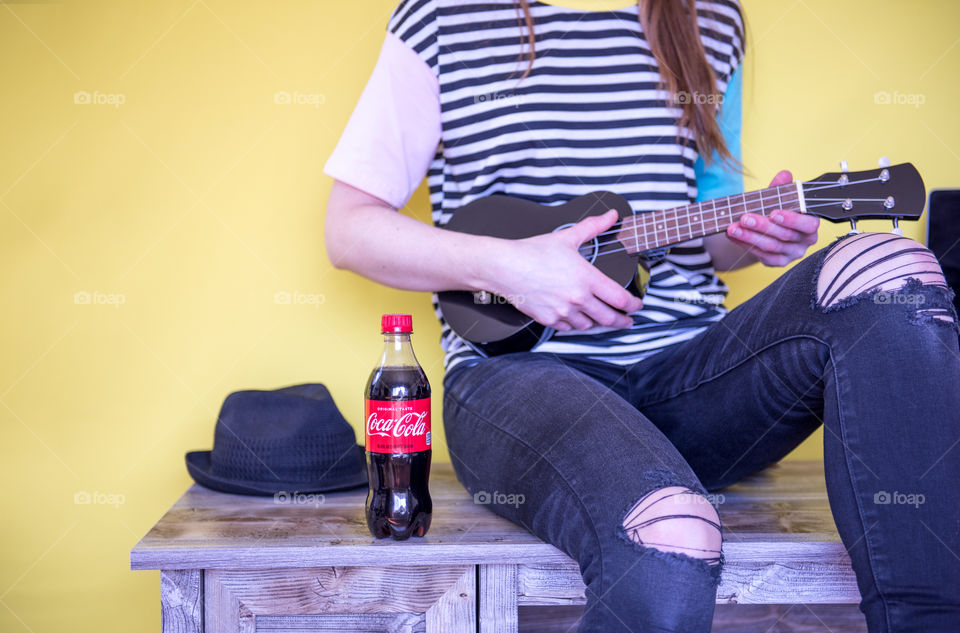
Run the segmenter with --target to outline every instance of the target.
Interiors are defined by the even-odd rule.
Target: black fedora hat
[[[215,428],[213,450],[186,453],[186,467],[196,483],[223,492],[254,495],[272,495],[279,492],[323,492],[348,489],[367,484],[364,447],[357,444],[353,429],[340,413],[326,387],[321,384],[302,384],[271,391],[247,390],[231,393],[224,401]]]

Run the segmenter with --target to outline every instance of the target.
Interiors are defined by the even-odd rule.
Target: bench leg
[[[479,584],[478,588],[479,610],[479,633],[518,633],[518,601],[517,566],[508,564],[479,565]]]
[[[161,570],[161,620],[163,633],[203,633],[203,570]]]

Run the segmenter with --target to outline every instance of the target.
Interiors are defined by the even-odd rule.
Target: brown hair
[[[682,108],[677,127],[690,129],[693,133],[697,148],[705,162],[709,162],[715,150],[721,159],[740,168],[740,164],[729,153],[717,120],[717,105],[723,101],[717,90],[714,72],[708,61],[700,36],[694,0],[638,0],[638,16],[648,43],[659,67],[663,87]],[[523,76],[529,76],[535,56],[535,35],[528,0],[515,0],[522,12],[527,34],[529,64]]]

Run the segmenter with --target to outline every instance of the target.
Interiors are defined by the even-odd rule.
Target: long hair
[[[694,0],[638,0],[638,16],[647,41],[659,67],[662,88],[669,94],[673,104],[682,108],[677,127],[691,130],[699,153],[707,163],[716,151],[721,160],[740,168],[739,162],[733,158],[726,145],[717,120],[717,107],[723,100],[717,90],[715,74],[707,59],[700,35]],[[515,0],[526,28],[529,64],[522,77],[528,76],[532,68],[535,55],[535,41],[534,26],[528,0]]]

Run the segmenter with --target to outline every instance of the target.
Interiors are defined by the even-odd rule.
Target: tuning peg
[[[890,180],[890,174],[888,169],[890,165],[890,160],[887,156],[883,156],[878,159],[879,168],[881,168],[881,172],[879,175],[879,179],[882,184]]]
[[[862,233],[857,229],[856,225],[856,221],[855,219],[851,219],[850,221],[851,225],[851,230],[847,233],[850,234],[857,234]]]
[[[849,178],[847,174],[849,170],[848,165],[846,160],[841,160],[840,163],[841,170],[841,174],[838,180],[838,184],[841,186],[848,184]]]
[[[898,217],[892,218],[893,227],[891,233],[899,236],[903,236],[903,230],[899,227],[898,222]]]

